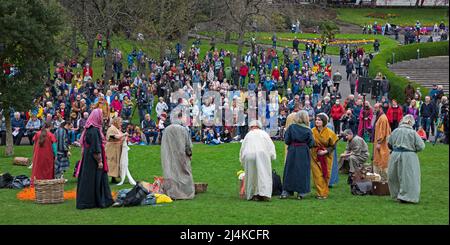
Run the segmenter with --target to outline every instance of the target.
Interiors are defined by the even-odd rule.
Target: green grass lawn
[[[128,208],[116,208],[85,210],[80,211],[75,208],[75,200],[66,201],[62,204],[48,205],[39,205],[29,201],[20,201],[15,198],[19,190],[0,189],[0,224],[445,224],[449,225],[449,162],[448,155],[449,149],[447,145],[432,146],[428,143],[425,151],[419,154],[421,162],[422,180],[421,201],[416,205],[401,205],[388,197],[372,196],[352,196],[346,181],[346,176],[341,175],[339,184],[331,190],[329,199],[321,201],[314,199],[312,194],[303,200],[281,200],[275,197],[269,202],[264,203],[241,200],[238,196],[238,183],[236,172],[241,168],[238,159],[240,144],[227,144],[218,146],[194,145],[193,159],[192,163],[195,182],[205,182],[209,184],[207,192],[198,194],[194,200],[178,201],[160,206],[148,206]],[[129,155],[131,173],[135,179],[150,181],[156,176],[161,175],[160,146],[132,146]],[[0,147],[0,172],[9,172],[13,175],[25,174],[29,176],[31,172],[27,167],[12,166],[12,158],[3,157],[4,147]],[[281,176],[283,172],[283,143],[277,142],[277,160],[273,162],[273,166]],[[32,148],[29,146],[15,147],[15,156],[32,157]],[[79,147],[72,151],[71,166],[79,157]],[[76,186],[75,179],[70,178],[64,189],[71,190]],[[345,144],[340,142],[338,153],[343,152]],[[121,187],[111,185],[113,190],[131,187],[128,185]]]
[[[417,20],[421,22],[423,26],[432,26],[436,23],[439,24],[442,20],[448,26],[448,7],[446,8],[378,8],[374,9],[370,8],[340,8],[336,9],[338,15],[338,19],[345,22],[356,24],[361,26],[374,23],[375,20],[380,24],[385,24],[386,22],[402,26],[414,26]],[[399,16],[385,19],[369,17],[367,15],[372,13],[379,14],[395,14]]]
[[[356,34],[338,34],[334,37],[339,40],[345,39],[346,40],[370,40],[379,39],[380,43],[380,49],[394,47],[398,46],[398,42],[388,37],[379,35],[375,36],[374,35]],[[300,39],[320,39],[321,35],[319,34],[314,34],[306,33],[298,34],[286,32],[281,33],[275,33],[278,39],[277,43],[277,47],[281,47],[283,48],[286,46],[292,49],[292,40],[296,37]],[[272,45],[271,39],[274,33],[262,32],[249,32],[245,34],[245,42],[250,43],[251,37],[255,37],[257,43],[261,44]],[[334,55],[339,55],[339,45],[327,46],[327,54]],[[223,32],[201,32],[200,34],[207,36],[214,36],[221,39],[225,36]],[[362,47],[368,52],[374,52],[373,47],[373,42],[361,45],[357,45],[358,47]],[[237,41],[237,34],[231,34],[231,41]],[[304,44],[300,43],[299,48],[300,50],[304,50]],[[209,41],[202,41],[204,42],[209,45]],[[219,46],[225,44],[219,44],[215,46]],[[282,58],[281,53],[278,57]],[[233,45],[232,47],[236,46],[237,51],[237,45]],[[283,39],[290,39],[288,40],[281,40]]]

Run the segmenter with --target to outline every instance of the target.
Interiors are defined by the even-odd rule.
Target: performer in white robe
[[[163,182],[163,187],[164,193],[173,199],[193,199],[195,194],[195,189],[191,166],[192,146],[191,138],[189,134],[189,129],[182,125],[184,121],[181,113],[179,113],[178,120],[173,121],[171,125],[164,129],[161,145],[161,159],[164,179]]]
[[[276,155],[275,146],[270,137],[265,131],[261,130],[262,126],[261,122],[254,120],[249,125],[251,130],[246,135],[242,143],[240,151],[240,163],[244,166],[245,174],[245,195],[247,200],[259,200],[266,201],[270,199],[272,194],[272,173],[271,160],[276,160]]]
[[[128,167],[129,160],[128,162],[128,152],[130,148],[129,148],[127,144],[127,140],[124,140],[122,143],[122,147],[120,163],[120,176],[121,180],[119,184],[116,184],[120,186],[121,185],[124,183],[126,177],[128,177],[128,180],[131,185],[136,185],[136,182],[131,175],[131,174]]]

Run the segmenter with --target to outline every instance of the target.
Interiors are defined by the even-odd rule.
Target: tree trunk
[[[113,66],[112,68],[113,62],[113,56],[111,48],[111,33],[110,29],[108,29],[106,35],[106,48],[105,67],[105,74],[104,78],[105,84],[104,89],[106,92],[109,88],[109,80],[112,79],[113,75]]]
[[[230,31],[226,31],[225,34],[225,38],[224,42],[227,43],[229,43],[231,39],[231,32]]]
[[[8,157],[12,156],[14,154],[13,141],[12,130],[11,126],[11,122],[10,111],[5,108],[4,112],[6,131],[6,145],[4,154]]]
[[[240,33],[239,31],[238,42],[237,58],[237,63],[238,68],[240,68],[242,59],[242,53],[244,42],[244,32],[241,27]]]
[[[180,44],[182,45],[182,49],[186,51],[190,50],[189,49],[188,44],[188,32],[186,32],[182,34],[180,40]]]
[[[416,0],[415,6],[418,7],[419,5],[420,0]]]
[[[160,37],[159,42],[159,58],[161,63],[164,59],[165,53],[165,45],[164,45],[165,43],[162,37]]]
[[[77,57],[79,54],[77,48],[77,32],[75,27],[72,27],[71,44],[71,46],[73,57]]]
[[[89,38],[85,41],[87,41],[87,47],[86,62],[90,64],[92,68],[92,63],[94,54],[94,46],[95,42],[94,38]]]

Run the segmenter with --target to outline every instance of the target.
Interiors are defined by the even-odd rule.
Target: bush
[[[405,100],[404,90],[409,81],[409,80],[394,73],[387,67],[387,64],[392,62],[392,53],[395,53],[395,62],[398,62],[417,58],[417,49],[420,49],[420,58],[435,56],[448,55],[449,53],[448,47],[449,43],[446,41],[444,42],[440,42],[413,44],[391,48],[384,50],[373,59],[369,68],[369,77],[374,78],[378,72],[380,72],[387,77],[390,82],[391,87],[389,95],[390,99],[395,99],[401,103]],[[413,84],[414,87],[420,87],[423,92],[422,94],[428,94],[429,90],[417,84]]]

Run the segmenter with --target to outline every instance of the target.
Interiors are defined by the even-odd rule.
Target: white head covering
[[[400,125],[407,125],[411,127],[415,125],[415,121],[414,117],[410,114],[409,114],[405,116],[404,116],[400,122]]]
[[[261,129],[262,129],[262,123],[258,120],[254,120],[249,123],[249,127],[253,127],[255,126]]]

